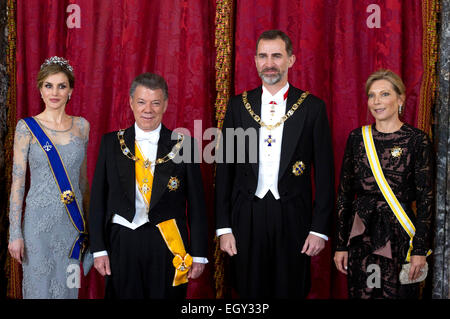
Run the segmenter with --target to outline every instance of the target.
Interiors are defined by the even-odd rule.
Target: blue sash
[[[61,196],[61,202],[65,203],[66,210],[71,221],[74,226],[79,233],[70,251],[69,257],[75,259],[79,260],[85,248],[85,242],[87,239],[87,232],[84,219],[76,200],[71,183],[57,148],[43,130],[37,121],[31,117],[23,119],[31,132],[36,139],[47,156],[50,168],[54,176],[56,182],[60,190]]]

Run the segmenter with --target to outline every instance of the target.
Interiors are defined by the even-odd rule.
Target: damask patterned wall
[[[436,120],[437,160],[436,203],[436,231],[433,276],[433,286],[432,297],[440,299],[450,298],[450,291],[449,287],[450,283],[450,83],[450,1],[441,1],[440,47],[440,51],[438,71],[439,79],[439,98],[435,116]]]
[[[8,32],[7,27],[7,18],[6,1],[0,1],[0,299],[4,298],[6,291],[6,280],[4,267],[5,263],[7,249],[6,238],[7,231],[6,214],[6,207],[7,203],[5,185],[5,157],[4,144],[7,132],[7,109],[6,104],[8,85],[8,79],[6,65],[6,56],[7,36]]]

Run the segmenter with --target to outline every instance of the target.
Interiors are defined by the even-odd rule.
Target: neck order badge
[[[290,117],[291,117],[298,108],[304,101],[309,94],[309,91],[304,92],[297,101],[285,115],[283,115],[280,121],[273,125],[268,125],[264,123],[261,119],[261,117],[256,114],[253,110],[247,98],[247,93],[245,90],[242,95],[242,100],[245,107],[249,113],[252,118],[262,127],[264,127],[269,130],[269,132],[278,127],[282,124]],[[272,146],[275,140],[271,138],[271,133],[268,138],[264,141],[268,143],[268,146]],[[287,97],[287,94],[284,95]]]
[[[138,160],[135,162],[136,180],[139,186],[139,190],[144,198],[148,212],[150,205],[151,196],[153,180],[153,175],[151,171],[151,165],[149,160],[144,157],[139,146],[138,142],[136,140],[135,145],[135,153]]]

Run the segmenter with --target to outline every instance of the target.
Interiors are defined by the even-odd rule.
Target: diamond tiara
[[[41,69],[45,66],[53,64],[59,64],[59,65],[64,67],[71,72],[73,72],[73,69],[69,62],[63,58],[56,56],[54,56],[50,58],[45,60],[45,62],[41,65],[40,69]]]

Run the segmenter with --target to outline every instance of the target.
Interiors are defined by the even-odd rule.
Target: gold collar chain
[[[310,93],[307,91],[304,92],[297,101],[286,114],[281,117],[281,120],[277,123],[273,125],[268,125],[261,121],[261,117],[256,114],[255,113],[252,109],[252,108],[247,98],[247,91],[244,91],[242,95],[242,99],[245,107],[254,120],[262,127],[265,127],[270,131],[278,127],[282,124],[290,117],[291,117],[298,108],[304,101],[306,98]]]
[[[178,153],[181,148],[184,139],[184,135],[179,133],[178,134],[178,139],[177,144],[173,146],[172,151],[170,152],[162,158],[160,158],[156,159],[155,164],[155,165],[164,163],[168,161],[173,159]],[[120,129],[117,134],[122,152],[125,156],[132,160],[136,162],[137,162],[144,160],[137,157],[136,157],[126,145],[123,137],[125,130],[121,129]],[[149,165],[148,163],[146,166],[144,162],[144,167],[148,167]],[[148,161],[151,166],[152,162],[150,161],[146,160],[146,162]]]

